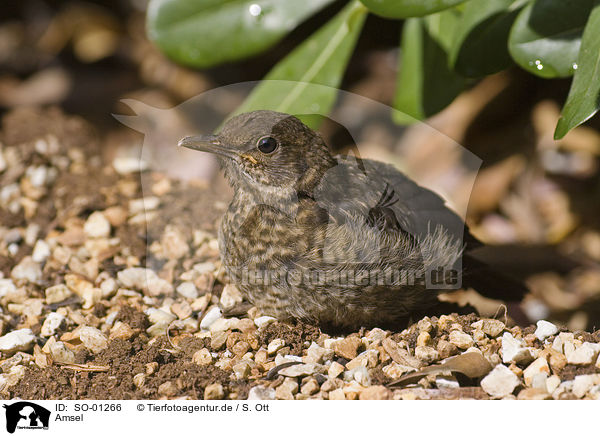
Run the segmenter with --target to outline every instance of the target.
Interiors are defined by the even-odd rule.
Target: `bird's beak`
[[[207,152],[233,159],[239,158],[239,153],[238,151],[223,144],[216,135],[201,135],[197,136],[188,136],[183,138],[178,142],[178,146],[182,146],[190,149]]]

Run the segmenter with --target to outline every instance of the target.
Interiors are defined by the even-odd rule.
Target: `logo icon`
[[[22,429],[48,429],[50,416],[51,412],[43,407],[31,402],[21,401],[8,405],[4,405],[6,417],[6,428],[9,433],[14,433],[17,428]]]

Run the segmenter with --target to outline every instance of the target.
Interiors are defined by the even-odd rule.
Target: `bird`
[[[390,164],[352,156],[333,155],[322,136],[293,115],[267,110],[258,110],[237,115],[229,119],[216,134],[183,137],[178,146],[214,154],[235,193],[221,221],[217,237],[222,263],[230,278],[247,300],[263,313],[284,321],[298,321],[341,330],[399,325],[417,314],[423,314],[438,303],[438,294],[470,285],[483,295],[518,302],[528,290],[524,285],[489,267],[470,253],[484,245],[471,234],[463,220],[449,208],[438,194],[419,185]]]

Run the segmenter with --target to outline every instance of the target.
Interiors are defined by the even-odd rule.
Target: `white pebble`
[[[221,306],[225,309],[229,309],[242,302],[242,296],[240,292],[235,285],[231,284],[226,284],[223,289],[220,299]]]
[[[195,283],[189,282],[183,282],[176,288],[176,292],[186,298],[193,299],[197,299],[199,294],[198,290],[194,284]]]
[[[35,245],[33,250],[32,257],[33,261],[40,263],[45,261],[51,254],[49,245],[43,240],[38,240]]]
[[[135,157],[118,157],[113,160],[113,167],[118,174],[124,175],[136,172],[140,172],[144,171],[148,168],[148,164],[146,161],[139,159]]]
[[[27,328],[23,329],[15,330],[1,337],[0,338],[0,351],[4,352],[9,354],[18,351],[28,351],[33,344],[36,338],[32,331]]]
[[[525,347],[523,342],[513,337],[511,333],[505,332],[502,337],[502,351],[503,363],[507,363],[514,362],[518,364],[525,364],[531,362],[533,358],[531,351],[526,347]]]
[[[285,342],[284,340],[280,338],[276,338],[269,343],[267,349],[268,354],[271,355],[275,354],[276,352],[285,346]]]
[[[79,337],[84,346],[94,353],[97,353],[108,347],[108,340],[101,331],[93,327],[88,326],[84,326],[80,328]]]
[[[84,231],[87,236],[91,238],[107,238],[110,234],[111,226],[108,220],[102,212],[96,211],[91,214],[86,221],[84,225]]]
[[[277,320],[273,317],[269,316],[262,316],[254,319],[254,322],[257,328],[260,329],[276,321]]]
[[[11,272],[11,277],[15,280],[21,280],[32,283],[39,284],[41,281],[42,275],[42,271],[39,264],[33,260],[30,256],[27,256],[22,259],[20,263],[13,268]]]
[[[537,323],[537,328],[534,334],[540,341],[544,341],[548,337],[555,335],[558,331],[558,328],[553,324],[547,321],[543,320],[539,320]]]
[[[535,377],[540,374],[544,374],[547,377],[550,373],[550,369],[546,360],[543,356],[534,361],[523,371],[523,375],[524,381],[527,386],[532,386]]]
[[[275,400],[275,389],[259,386],[255,386],[250,389],[248,396],[248,400]]]
[[[481,382],[481,386],[485,392],[494,397],[503,397],[512,393],[516,387],[520,384],[519,379],[513,372],[504,365],[498,364]]]
[[[567,362],[570,364],[581,365],[589,364],[593,363],[596,357],[600,351],[600,344],[594,343],[585,342],[580,346],[576,349],[567,351],[565,346],[565,354],[567,358]]]
[[[210,328],[211,325],[217,320],[221,318],[222,318],[222,312],[220,308],[216,306],[214,306],[208,311],[202,320],[200,324],[200,328],[205,330]]]
[[[55,335],[57,330],[66,318],[64,316],[56,312],[52,312],[47,315],[41,328],[41,336],[48,337]]]
[[[0,279],[0,298],[12,292],[16,291],[16,287],[12,281],[11,279]]]

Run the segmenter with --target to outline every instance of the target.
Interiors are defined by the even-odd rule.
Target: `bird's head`
[[[228,120],[218,134],[186,137],[179,141],[179,145],[192,149],[213,153],[218,157],[227,178],[234,187],[269,190],[280,190],[299,189],[299,184],[306,184],[321,177],[335,162],[321,136],[304,124],[296,117],[283,113],[261,110],[238,115]]]

